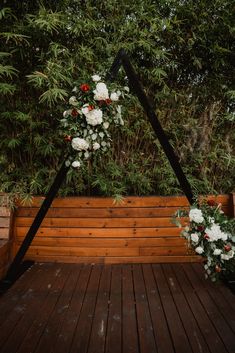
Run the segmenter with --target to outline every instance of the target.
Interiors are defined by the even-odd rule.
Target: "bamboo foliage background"
[[[234,34],[231,1],[216,0],[212,2],[205,0],[199,2],[170,0],[118,1],[81,1],[75,0],[38,2],[5,0],[0,10],[1,38],[0,59],[1,93],[0,120],[0,174],[1,190],[28,200],[32,194],[45,194],[64,157],[64,141],[59,132],[59,122],[68,99],[75,79],[99,72],[106,72],[118,50],[122,47],[128,52],[146,91],[155,106],[161,122],[175,150],[195,192],[202,193],[227,193],[233,190],[235,171],[234,144],[234,68],[233,64]],[[79,172],[70,170],[60,195],[147,195],[156,194],[169,195],[181,192],[174,175],[153,132],[136,98],[130,95],[124,106],[125,125],[121,129],[113,131],[113,147],[107,155],[88,162],[88,166]],[[127,85],[123,72],[119,76],[120,83]]]

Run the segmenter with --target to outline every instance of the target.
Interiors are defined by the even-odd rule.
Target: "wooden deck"
[[[201,264],[158,264],[94,265],[47,263],[35,265],[22,276],[7,293],[0,297],[0,353],[41,353],[138,353],[210,353],[235,353],[235,297],[223,284],[215,285],[208,281],[204,281]]]

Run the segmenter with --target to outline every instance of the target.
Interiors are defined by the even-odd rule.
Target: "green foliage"
[[[31,194],[44,194],[48,189],[64,157],[64,143],[58,133],[59,123],[75,81],[94,73],[105,73],[109,68],[118,50],[122,47],[126,49],[156,110],[163,127],[175,150],[193,188],[196,193],[229,192],[234,188],[235,176],[234,139],[234,46],[233,3],[227,0],[201,1],[152,0],[106,1],[95,0],[23,1],[4,0],[0,12],[0,93],[1,97],[0,116],[0,174],[1,190],[18,194],[27,200]],[[80,194],[117,195],[133,194],[138,195],[161,194],[167,195],[181,192],[173,172],[136,98],[132,96],[125,106],[125,126],[113,132],[113,149],[105,158],[92,161],[79,173],[71,170],[61,191],[62,195]],[[127,85],[122,71],[119,76],[120,84]]]

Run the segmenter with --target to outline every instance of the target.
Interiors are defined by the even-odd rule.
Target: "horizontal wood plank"
[[[0,239],[8,239],[9,237],[9,229],[7,228],[0,228]]]
[[[57,237],[37,237],[33,240],[32,245],[47,246],[59,246],[82,247],[139,247],[162,246],[186,246],[187,243],[185,239],[178,237],[151,238],[79,238]],[[16,241],[18,245],[22,243],[24,237],[17,237]]]
[[[6,217],[0,217],[0,228],[9,228],[10,222],[10,218]]]
[[[5,207],[0,207],[0,217],[10,217],[10,215],[11,213],[9,208]]]
[[[165,206],[170,207],[174,206],[178,207],[185,206],[185,207],[189,206],[188,200],[183,196],[158,196],[138,197],[132,196],[134,197],[125,197],[122,201],[117,203],[113,198],[89,197],[75,197],[57,198],[52,202],[52,207],[74,207],[78,208],[95,207],[95,208],[100,207],[155,207],[159,206],[161,207]],[[23,205],[20,200],[16,201],[16,205],[23,207],[25,206],[40,207],[45,197],[34,197],[31,204]],[[214,199],[216,202],[224,204],[229,204],[230,195],[220,195],[216,196],[210,195],[206,197],[209,199]]]
[[[89,247],[85,248],[81,247],[53,247],[45,246],[47,247],[41,246],[31,246],[28,251],[28,255],[43,255],[74,256],[86,256],[90,257],[97,256],[138,256],[139,254],[139,249],[137,248],[119,248],[115,247],[111,248],[97,248]]]
[[[66,237],[93,237],[104,238],[108,237],[114,238],[147,237],[166,237],[179,236],[180,232],[180,228],[169,227],[161,228],[48,228],[40,227],[37,233],[37,236],[57,237],[59,236]],[[29,228],[30,227],[16,227],[15,232],[15,236],[25,236]]]
[[[176,227],[173,223],[171,218],[121,218],[117,219],[103,218],[50,218],[45,218],[42,223],[42,227],[66,227],[72,228],[76,227],[83,228],[124,228],[122,227],[129,228],[157,227]],[[25,218],[21,217],[16,219],[16,226],[21,227],[30,226],[34,219],[32,218]]]
[[[162,255],[160,256],[169,255],[187,255],[187,248],[186,248],[182,246],[170,246],[164,247],[162,246],[156,247],[152,246],[154,247],[146,247],[140,248],[140,256],[157,256]]]

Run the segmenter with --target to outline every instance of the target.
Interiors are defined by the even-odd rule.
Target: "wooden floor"
[[[48,263],[35,265],[22,276],[9,291],[0,298],[0,353],[52,353],[153,353],[188,353],[192,352],[235,353],[235,297],[229,289],[220,284],[216,285],[204,280],[201,264],[180,264],[106,265],[52,264]]]

